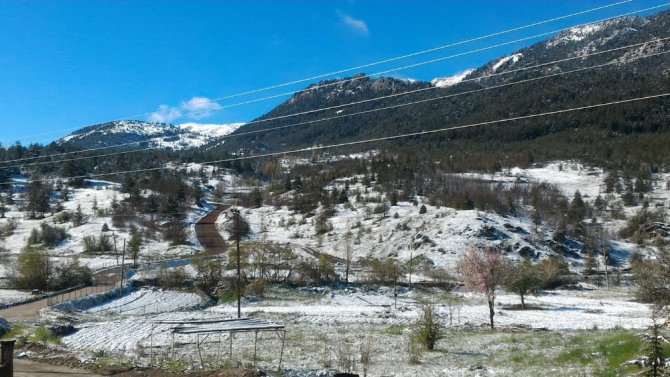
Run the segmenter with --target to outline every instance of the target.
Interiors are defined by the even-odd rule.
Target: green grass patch
[[[103,369],[113,367],[132,367],[134,364],[132,360],[127,359],[119,357],[111,356],[103,356],[97,359],[96,364],[98,367]]]
[[[219,303],[229,303],[236,302],[237,300],[237,294],[236,290],[225,290],[219,297]]]
[[[44,325],[40,325],[37,329],[36,328],[33,334],[28,337],[32,342],[39,343],[44,345],[51,344],[57,345],[61,344],[61,340],[55,334]]]
[[[407,329],[408,325],[392,325],[386,329],[386,333],[390,335],[396,336],[400,336],[404,334],[405,329]]]
[[[15,339],[26,335],[26,331],[27,329],[25,325],[19,325],[21,324],[17,325],[14,325],[11,330],[2,336],[2,339]]]
[[[604,377],[626,376],[635,371],[635,367],[627,368],[622,367],[623,363],[636,357],[640,354],[641,344],[640,338],[628,331],[601,332],[593,331],[589,331],[578,335],[571,339],[566,345],[567,350],[557,356],[554,361],[559,364],[566,365],[581,366],[583,367],[588,366],[592,367],[595,375]]]
[[[585,349],[581,347],[571,349],[566,352],[562,353],[558,356],[557,356],[555,361],[561,364],[578,364],[584,366],[589,364],[593,361],[593,357],[590,352]]]
[[[598,342],[597,346],[598,352],[604,356],[606,360],[606,365],[610,368],[619,368],[621,364],[636,357],[640,352],[642,342],[641,339],[633,334],[626,332],[622,332],[613,334]]]

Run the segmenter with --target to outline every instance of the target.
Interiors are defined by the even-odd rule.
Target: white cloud
[[[369,29],[367,23],[363,20],[354,18],[348,15],[338,12],[344,25],[352,31],[360,35],[365,36],[369,36]]]
[[[221,109],[221,106],[217,102],[212,100],[205,97],[193,97],[192,99],[186,102],[182,103],[182,109],[186,112],[186,116],[196,119],[199,119],[210,116],[213,112]]]
[[[194,97],[187,102],[182,102],[180,106],[173,107],[163,104],[158,107],[158,110],[149,115],[148,120],[152,122],[170,123],[179,118],[186,117],[196,119],[201,119],[210,116],[214,112],[222,108],[217,102],[205,97]]]
[[[150,122],[169,123],[182,116],[182,113],[176,108],[169,107],[168,105],[160,105],[157,111],[154,112],[149,115],[148,119]]]

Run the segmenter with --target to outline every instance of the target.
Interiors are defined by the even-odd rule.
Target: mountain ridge
[[[59,146],[86,149],[93,147],[100,148],[118,146],[133,149],[138,144],[146,148],[155,148],[173,150],[183,150],[195,148],[205,145],[213,139],[218,139],[226,136],[244,124],[243,123],[221,124],[210,124],[188,123],[176,125],[135,120],[114,121],[85,127],[76,131],[71,134],[56,141]]]
[[[237,130],[231,135],[244,134],[233,138],[222,147],[212,143],[207,147],[230,153],[277,151],[286,146],[297,148],[323,144],[334,144],[426,130],[471,124],[590,105],[660,93],[670,85],[670,58],[667,54],[631,60],[648,54],[666,51],[670,46],[669,41],[661,39],[670,36],[670,11],[666,11],[646,17],[626,17],[566,30],[552,38],[535,43],[482,65],[454,84],[440,88],[434,83],[386,78],[373,79],[363,74],[344,79],[323,81],[309,86],[264,115]],[[588,133],[583,140],[602,134],[616,142],[625,135],[665,131],[670,112],[663,100],[658,100],[547,118],[519,122],[503,127],[491,127],[435,134],[423,139],[424,147],[420,151],[437,148],[446,143],[469,144],[479,142],[502,148],[515,143],[551,139],[559,135],[567,139],[566,131],[578,128]],[[545,158],[567,158],[575,156],[555,156],[543,145],[534,145]],[[645,42],[641,46],[580,58],[587,54],[620,48]],[[548,78],[543,76],[583,69],[586,65],[595,68]],[[369,100],[403,92],[414,93],[373,101]],[[414,142],[401,140],[387,145],[406,145]],[[311,113],[280,119],[275,118],[305,112]],[[326,111],[311,112],[322,108],[330,108]],[[403,105],[411,102],[421,102],[411,106]],[[440,160],[447,156],[433,156]],[[344,105],[361,102],[352,106]]]

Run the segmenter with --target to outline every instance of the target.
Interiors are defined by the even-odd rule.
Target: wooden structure
[[[14,348],[15,340],[0,340],[0,377],[13,377],[13,366]]]
[[[281,346],[278,370],[281,370],[286,336],[286,331],[284,326],[264,321],[248,318],[241,318],[237,319],[212,319],[183,321],[173,320],[161,320],[153,321],[150,338],[152,352],[151,357],[153,362],[153,332],[156,327],[161,324],[171,325],[172,341],[171,349],[172,357],[175,355],[175,335],[187,335],[195,337],[195,343],[197,347],[201,365],[204,366],[201,350],[201,346],[208,338],[218,336],[218,343],[217,356],[220,356],[221,348],[222,335],[227,333],[229,341],[229,357],[233,357],[233,337],[235,333],[254,333],[254,355],[253,362],[256,367],[257,346],[258,336],[259,332],[273,332],[277,335],[281,342]]]

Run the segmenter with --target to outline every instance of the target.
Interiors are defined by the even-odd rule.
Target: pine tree
[[[139,258],[141,242],[141,238],[139,234],[138,233],[134,233],[131,238],[128,244],[128,249],[130,253],[131,257],[133,261],[133,267],[137,267],[137,262]]]
[[[669,340],[660,334],[660,329],[662,325],[658,322],[658,309],[654,308],[652,311],[652,318],[653,324],[650,328],[650,332],[642,335],[642,338],[645,342],[642,349],[643,357],[642,365],[643,370],[641,374],[642,376],[651,377],[670,376],[670,365],[666,360],[664,353],[664,344],[670,344]]]
[[[82,212],[81,205],[78,205],[74,215],[73,218],[73,226],[76,227],[77,227],[83,224],[84,222],[84,216]]]
[[[396,206],[398,203],[399,198],[398,197],[398,193],[397,191],[393,191],[390,195],[390,205],[392,206]]]
[[[28,192],[28,204],[26,208],[29,211],[32,218],[36,218],[38,215],[43,216],[45,213],[50,211],[50,206],[49,202],[51,193],[49,187],[37,181],[31,183]]]

